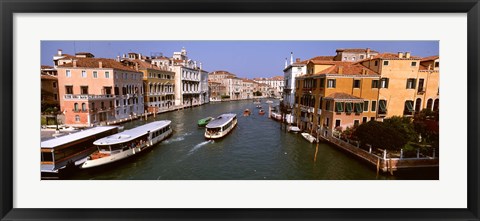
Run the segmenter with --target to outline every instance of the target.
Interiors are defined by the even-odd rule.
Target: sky
[[[304,60],[318,56],[332,56],[336,54],[336,49],[343,48],[370,48],[381,53],[388,52],[394,53],[401,52],[411,52],[411,56],[419,56],[423,57],[435,55],[439,55],[439,41],[434,41],[41,41],[41,64],[53,66],[52,58],[56,54],[58,49],[62,49],[64,53],[73,55],[77,52],[90,52],[97,58],[115,58],[129,52],[133,52],[148,56],[161,52],[165,57],[172,57],[173,52],[180,52],[183,46],[187,51],[188,58],[202,63],[202,68],[208,72],[224,70],[243,78],[283,76],[286,57],[290,62],[290,53],[293,52],[293,57]]]

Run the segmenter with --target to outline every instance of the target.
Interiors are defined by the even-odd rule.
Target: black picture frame
[[[275,219],[290,220],[332,220],[466,220],[479,220],[479,156],[478,146],[480,137],[478,131],[479,83],[479,18],[480,6],[478,0],[426,0],[410,1],[386,0],[382,1],[370,0],[304,0],[300,1],[288,0],[232,0],[228,1],[214,0],[145,0],[141,1],[127,0],[72,1],[60,0],[0,0],[1,20],[0,66],[2,70],[0,75],[2,112],[0,120],[1,130],[0,134],[1,148],[0,174],[1,178],[0,213],[1,220],[148,220],[271,220]],[[116,13],[120,12],[147,13],[202,13],[206,12],[213,13],[321,13],[467,13],[468,37],[468,123],[468,158],[468,200],[466,209],[54,209],[29,209],[13,208],[13,140],[13,107],[13,13],[83,13]]]

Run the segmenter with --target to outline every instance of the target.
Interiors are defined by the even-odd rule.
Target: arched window
[[[75,120],[76,122],[80,122],[80,116],[79,115],[75,115]]]
[[[78,103],[74,103],[74,111],[78,111],[79,110]]]
[[[435,99],[433,107],[433,111],[438,111],[439,109],[439,99]]]
[[[86,104],[84,103],[82,103],[82,111],[86,111]]]
[[[431,110],[432,110],[433,99],[428,99],[426,109]]]
[[[422,101],[421,98],[417,98],[415,104],[415,113],[419,113],[421,109],[421,105]]]

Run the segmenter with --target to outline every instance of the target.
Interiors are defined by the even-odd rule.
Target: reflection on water
[[[130,179],[141,180],[262,180],[303,180],[307,179],[326,180],[364,180],[387,179],[438,179],[438,169],[426,169],[419,173],[412,172],[398,173],[393,176],[383,175],[377,176],[375,168],[360,161],[328,144],[322,143],[318,144],[318,153],[314,162],[316,144],[309,143],[298,134],[289,133],[277,122],[268,118],[267,114],[261,116],[252,101],[239,101],[208,104],[203,106],[156,115],[154,120],[152,116],[146,120],[140,120],[124,124],[127,129],[156,120],[168,119],[172,121],[173,135],[147,152],[113,165],[99,168],[94,170],[82,170],[72,175],[69,179],[93,179],[106,180],[113,179],[126,180]],[[215,117],[223,113],[237,113],[238,125],[229,135],[219,140],[212,141],[204,139],[204,129],[197,126],[197,120],[210,116]],[[247,118],[241,114],[247,108],[253,111]],[[263,109],[268,110],[268,104],[262,102]]]

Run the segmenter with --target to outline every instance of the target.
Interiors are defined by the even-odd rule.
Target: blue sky
[[[282,75],[286,57],[290,61],[290,52],[294,52],[294,59],[299,58],[303,60],[317,56],[324,56],[335,55],[336,48],[369,48],[381,52],[410,52],[414,56],[424,56],[439,55],[439,41],[433,41],[41,41],[41,64],[53,66],[52,57],[57,53],[57,49],[62,49],[64,53],[73,55],[77,52],[90,52],[98,58],[114,58],[119,55],[130,52],[141,53],[147,56],[159,52],[168,57],[172,56],[173,52],[180,51],[182,47],[186,48],[189,58],[202,63],[204,70],[208,71],[225,70],[235,74],[240,77],[269,77]]]

